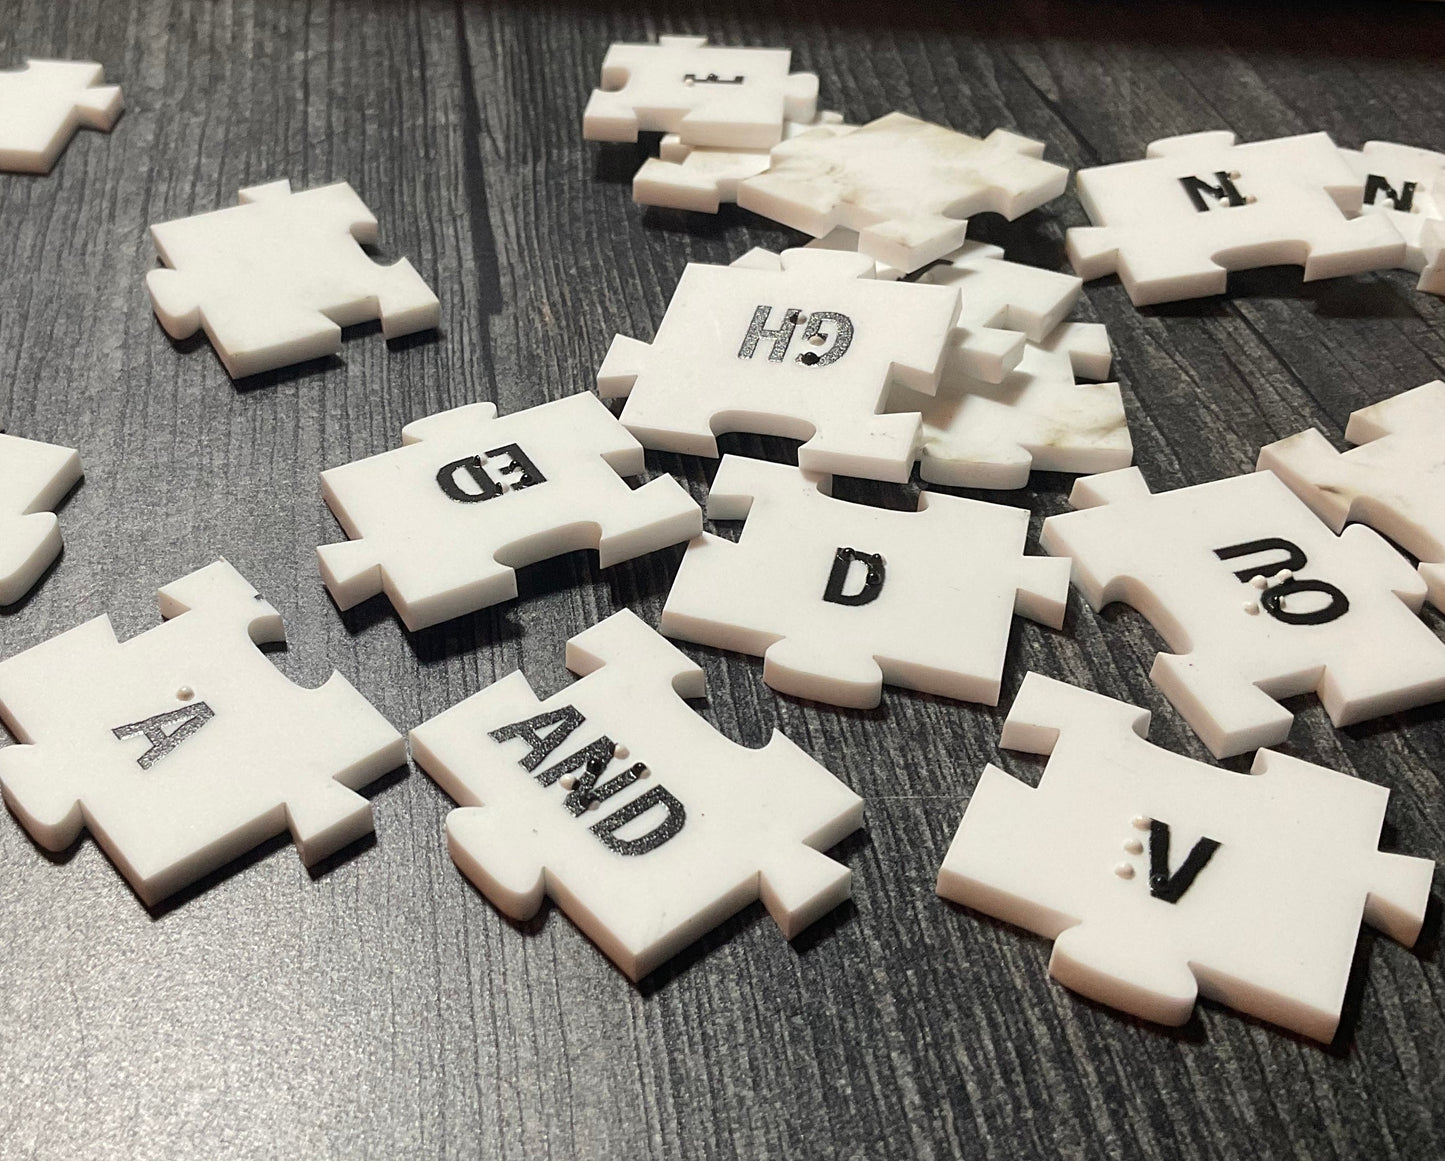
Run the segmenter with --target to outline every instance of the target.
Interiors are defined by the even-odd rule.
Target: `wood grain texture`
[[[712,219],[636,208],[628,186],[643,150],[582,143],[579,116],[608,41],[688,31],[739,44],[787,44],[822,80],[824,104],[858,121],[898,108],[977,134],[1001,124],[1049,143],[1049,157],[1074,167],[1139,156],[1151,138],[1221,126],[1247,139],[1325,128],[1346,146],[1377,138],[1445,147],[1445,13],[1434,6],[1028,0],[1009,5],[735,3],[727,8],[256,0],[0,0],[0,63],[30,55],[97,59],[124,88],[129,109],[111,136],[81,132],[49,178],[0,176],[0,412],[12,433],[80,446],[87,478],[62,509],[66,553],[29,599],[0,616],[6,656],[105,610],[125,637],[155,624],[154,588],[224,554],[280,609],[291,633],[280,669],[308,685],[336,666],[405,729],[521,665],[544,694],[565,683],[564,639],[623,605],[656,623],[679,550],[600,571],[584,553],[524,571],[519,601],[409,636],[380,598],[339,616],[318,580],[313,546],[341,536],[319,499],[319,469],[395,446],[406,420],[475,399],[508,412],[587,387],[614,331],[649,339],[686,260],[719,261],[796,236],[733,208]],[[389,778],[376,796],[377,836],[309,875],[282,840],[149,915],[90,841],[52,860],[0,818],[0,1156],[13,1157],[949,1158],[1425,1158],[1445,1155],[1445,983],[1440,966],[1438,905],[1417,950],[1364,934],[1341,1038],[1323,1049],[1206,1003],[1183,1030],[1159,1030],[1079,999],[1046,979],[1047,943],[940,902],[931,890],[938,863],[985,761],[1036,778],[1040,763],[995,749],[1002,712],[889,690],[876,712],[845,712],[772,695],[753,660],[687,646],[709,673],[708,719],[750,745],[780,727],[867,797],[867,830],[837,852],[855,872],[855,900],[789,946],[754,906],[635,989],[555,911],[524,927],[505,922],[457,873],[444,850],[445,797],[415,769]],[[1078,316],[1109,324],[1140,464],[1157,491],[1251,469],[1257,446],[1313,424],[1338,441],[1349,411],[1440,375],[1445,365],[1445,307],[1398,272],[1303,286],[1294,270],[1235,276],[1230,297],[1138,312],[1113,279],[1089,287]],[[231,203],[239,187],[283,177],[301,186],[349,179],[382,220],[382,253],[408,256],[443,298],[440,333],[386,346],[374,327],[351,331],[339,357],[231,386],[205,342],[170,343],[143,294],[151,222]],[[1305,697],[1287,751],[1389,785],[1395,849],[1445,859],[1445,710],[1426,710],[1337,732]],[[1093,614],[1074,601],[1063,632],[1016,623],[1002,704],[1031,667],[1151,708],[1158,742],[1202,759],[1206,752],[1146,679],[1158,638],[1132,611]],[[1015,223],[979,218],[970,230],[1023,260],[1060,268],[1063,228],[1085,220],[1072,194]],[[1044,516],[1065,509],[1069,478],[1037,475],[1027,491],[985,496]],[[648,461],[704,496],[713,463],[655,454]],[[847,483],[842,495],[906,504],[907,489]],[[733,450],[790,458],[787,442],[728,437]]]

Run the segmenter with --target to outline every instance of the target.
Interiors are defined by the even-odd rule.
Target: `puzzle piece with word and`
[[[918,415],[880,415],[890,385],[898,381],[926,394],[935,391],[960,307],[957,289],[876,280],[871,258],[842,252],[796,249],[777,255],[756,249],[732,266],[688,264],[652,343],[616,336],[597,375],[598,392],[605,398],[627,396],[621,422],[647,447],[716,458],[716,434],[741,431],[800,439],[799,464],[807,470],[902,482],[909,477],[919,430]]]
[[[52,510],[82,477],[82,466],[77,450],[0,433],[0,605],[10,605],[20,600],[61,553],[62,542],[58,518]]]
[[[700,507],[671,475],[662,475],[632,490],[622,478],[644,472],[644,449],[595,396],[584,392],[499,418],[493,403],[470,404],[418,420],[403,428],[402,447],[322,472],[322,495],[350,539],[317,548],[323,579],[341,610],[384,591],[408,629],[416,630],[517,596],[516,568],[578,549],[596,548],[601,568],[690,539],[702,529]]]
[[[1362,187],[1351,168],[1325,132],[1237,145],[1231,131],[1208,131],[1154,141],[1143,159],[1081,170],[1077,175],[1076,191],[1093,225],[1067,230],[1067,253],[1077,273],[1086,280],[1117,273],[1134,304],[1139,306],[1224,293],[1230,271],[1282,264],[1302,265],[1306,282],[1398,265],[1404,258],[1406,244],[1386,215],[1345,216],[1361,209]]]
[[[1424,237],[1427,224],[1445,219],[1445,153],[1386,142],[1371,141],[1360,150],[1341,149],[1341,154],[1354,173],[1362,191],[1362,213],[1383,215],[1398,230],[1407,245],[1401,267],[1423,273],[1429,260]]]
[[[841,135],[824,129],[800,135],[773,147],[770,169],[738,183],[737,204],[818,238],[841,226],[859,233],[859,251],[891,266],[912,272],[961,246],[970,214],[996,212],[1011,220],[1064,193],[1069,170],[1041,159],[1044,145],[1001,129],[979,139],[896,112]]]
[[[1424,919],[1435,866],[1432,861],[1378,850],[1389,793],[1384,787],[1279,753],[1259,750],[1249,775],[1218,769],[1148,743],[1149,711],[1030,672],[1007,717],[1000,745],[1050,757],[1037,790],[989,764],[974,791],[938,875],[938,895],[1054,940],[1048,971],[1060,983],[1101,1003],[1165,1025],[1185,1024],[1199,995],[1325,1043],[1336,1034],[1362,920],[1408,947],[1415,943]]]
[[[861,826],[862,799],[776,730],[762,749],[744,748],[721,735],[681,699],[704,696],[704,671],[626,609],[573,637],[567,644],[567,665],[581,680],[542,701],[519,670],[411,731],[413,753],[419,765],[462,806],[447,818],[448,845],[459,868],[494,905],[516,920],[530,919],[548,895],[633,981],[640,978],[759,897],[788,939],[849,897],[849,868],[822,854]]]
[[[1068,561],[1023,555],[1029,517],[1026,510],[933,493],[920,493],[914,513],[839,501],[828,494],[830,480],[789,466],[727,455],[718,469],[707,504],[710,519],[747,521],[738,543],[705,533],[690,544],[662,613],[661,630],[669,636],[764,657],[763,680],[780,692],[843,706],[869,709],[879,703],[883,683],[990,705],[996,705],[1012,619],[1018,614],[1058,629],[1062,625],[1069,585]]]
[[[656,45],[612,43],[602,63],[601,88],[593,90],[583,115],[583,134],[586,141],[635,142],[639,131],[675,132],[686,144],[764,150],[781,140],[786,122],[811,122],[817,115],[818,77],[812,73],[790,73],[790,50],[709,46],[705,37],[662,36]]]
[[[1426,586],[1408,562],[1372,529],[1353,524],[1337,537],[1271,472],[1258,472],[1153,495],[1136,467],[1077,480],[1069,501],[1080,510],[1046,519],[1040,539],[1046,552],[1073,558],[1073,581],[1095,611],[1114,601],[1125,601],[1149,620],[1172,651],[1157,655],[1150,676],[1217,758],[1284,741],[1293,716],[1278,700],[1315,690],[1336,727],[1445,699],[1445,645],[1418,617]]]
[[[231,378],[237,378],[337,353],[343,327],[379,318],[384,337],[391,339],[438,326],[439,300],[405,258],[389,266],[376,263],[361,247],[378,241],[378,222],[350,186],[343,182],[293,194],[287,180],[241,190],[237,206],[151,226],[152,239],[166,268],[149,271],[146,282],[155,313],[169,336],[180,341],[203,328]]]
[[[355,791],[406,762],[403,737],[338,673],[314,690],[296,687],[255,646],[285,639],[280,617],[228,562],[218,561],[158,590],[164,624],[120,644],[104,614],[0,663],[0,713],[21,744],[0,749],[0,781],[6,802],[37,843],[49,851],[64,851],[86,827],[148,907],[287,829],[308,866],[373,830],[371,803]]]
[[[29,59],[23,68],[0,71],[0,171],[41,174],[48,173],[77,130],[84,127],[110,132],[124,108],[120,87],[103,85],[103,66],[91,62]]]

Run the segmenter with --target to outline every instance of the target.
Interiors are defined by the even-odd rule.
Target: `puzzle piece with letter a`
[[[1095,611],[1114,601],[1126,601],[1150,621],[1172,651],[1158,653],[1150,673],[1153,679],[1217,758],[1280,742],[1289,734],[1293,715],[1276,700],[1315,690],[1336,727],[1445,699],[1445,646],[1418,617],[1426,586],[1407,561],[1373,530],[1356,524],[1337,537],[1271,472],[1258,472],[1153,495],[1136,467],[1077,480],[1069,501],[1080,511],[1049,517],[1040,539],[1045,551],[1073,559],[1073,581]]]
[[[585,140],[624,142],[636,141],[639,130],[675,133],[687,144],[764,150],[782,139],[785,122],[809,122],[817,115],[818,77],[810,73],[790,73],[790,50],[708,46],[705,37],[661,36],[657,45],[613,43],[602,62],[601,88],[593,91],[582,117]]]
[[[711,519],[747,521],[737,544],[706,533],[690,544],[663,611],[660,628],[669,636],[765,657],[763,681],[783,693],[861,709],[878,705],[883,682],[964,700],[996,704],[1012,618],[1016,613],[1059,629],[1063,621],[1069,585],[1068,561],[1023,555],[1029,514],[1021,509],[933,493],[920,493],[916,512],[886,510],[834,499],[827,493],[831,481],[786,465],[727,455],[718,469],[707,506]]]
[[[411,422],[402,431],[402,447],[322,472],[322,495],[351,540],[318,547],[322,576],[337,605],[343,610],[384,591],[409,629],[416,630],[517,596],[515,568],[577,549],[596,548],[601,568],[688,540],[702,530],[701,509],[671,475],[662,475],[633,490],[622,478],[644,471],[644,449],[595,396],[584,392],[499,418],[494,404],[477,402]]]
[[[83,471],[77,450],[0,433],[0,605],[10,605],[22,599],[61,552],[62,544],[59,522],[52,510],[80,479]]]
[[[1437,608],[1445,609],[1445,406],[1445,382],[1436,380],[1352,413],[1344,437],[1357,447],[1344,453],[1337,452],[1320,432],[1312,428],[1260,449],[1257,467],[1274,472],[1336,533],[1351,520],[1363,522],[1394,541],[1420,561],[1419,571],[1427,586],[1428,598]]]
[[[859,233],[859,251],[908,273],[957,249],[963,243],[968,216],[990,210],[1011,220],[1064,193],[1069,170],[1041,159],[1044,145],[1001,129],[979,139],[896,112],[841,135],[824,128],[776,144],[768,171],[738,183],[737,204],[818,238],[841,226]]]
[[[1224,293],[1230,271],[1282,264],[1302,265],[1306,282],[1398,265],[1404,259],[1405,242],[1387,217],[1375,213],[1348,219],[1361,208],[1362,186],[1327,134],[1315,133],[1237,145],[1231,131],[1205,131],[1150,143],[1145,159],[1082,170],[1077,174],[1077,193],[1093,225],[1067,230],[1067,253],[1077,273],[1087,280],[1116,272],[1136,307]]]
[[[373,830],[371,806],[356,790],[406,762],[403,737],[338,673],[317,689],[298,689],[254,646],[285,639],[280,617],[230,564],[220,560],[158,590],[164,624],[120,644],[104,614],[0,663],[0,713],[21,744],[0,749],[0,784],[7,804],[37,843],[49,851],[64,851],[86,826],[147,907],[152,905],[288,828],[308,866]]]
[[[1341,155],[1352,169],[1362,189],[1362,213],[1383,215],[1398,230],[1407,245],[1401,267],[1416,272],[1425,272],[1430,257],[1425,236],[1427,226],[1445,219],[1445,153],[1386,142],[1371,141],[1360,150],[1341,149]],[[1419,290],[1432,290],[1427,277],[1420,280]]]
[[[152,239],[166,268],[150,270],[145,281],[156,314],[169,336],[180,341],[203,328],[232,379],[337,353],[343,327],[379,318],[384,338],[392,339],[438,326],[439,300],[405,258],[387,267],[373,261],[361,246],[378,241],[378,222],[348,183],[342,182],[297,193],[283,180],[241,190],[237,206],[151,226]]]
[[[104,67],[93,62],[29,59],[23,68],[0,71],[0,171],[41,174],[48,173],[77,130],[82,127],[110,132],[124,108],[120,87],[102,85]]]
[[[581,680],[541,701],[519,670],[411,731],[413,753],[420,766],[463,806],[447,818],[448,843],[457,866],[496,907],[516,920],[530,919],[548,896],[634,981],[759,897],[788,939],[848,898],[852,880],[847,867],[822,854],[861,826],[862,800],[830,773],[777,731],[761,750],[744,748],[716,732],[681,699],[704,696],[704,671],[626,609],[568,640],[567,665]]]
[[[1389,790],[1277,752],[1259,750],[1250,775],[1217,769],[1148,743],[1149,711],[1033,673],[1027,675],[1003,728],[1002,747],[1050,756],[1037,790],[990,764],[983,772],[938,875],[939,895],[1053,940],[1050,975],[1088,998],[1148,1020],[1176,1026],[1189,1020],[1198,995],[1326,1043],[1336,1032],[1362,920],[1409,947],[1419,935],[1429,898],[1434,862],[1378,850]]]
[[[597,375],[598,390],[604,398],[627,396],[621,422],[647,447],[716,458],[716,433],[742,431],[801,439],[799,462],[804,469],[902,482],[909,477],[919,429],[918,415],[880,415],[889,386],[898,381],[926,394],[935,391],[960,308],[957,289],[876,280],[873,260],[855,253],[799,249],[777,255],[757,249],[732,266],[688,264],[651,344],[617,335]]]

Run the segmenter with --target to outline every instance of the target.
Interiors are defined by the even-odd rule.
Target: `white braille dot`
[[[177,698],[184,701],[191,699],[194,695],[194,691],[192,687],[188,686],[181,686],[176,693]]]
[[[1270,584],[1277,585],[1289,581],[1293,576],[1292,570],[1286,569],[1282,569],[1270,579]]]
[[[1143,849],[1143,844],[1137,839],[1130,839],[1125,841],[1123,848],[1127,853],[1136,855],[1142,853]]]
[[[1135,874],[1135,869],[1130,863],[1119,863],[1114,868],[1114,873],[1122,879],[1132,879]]]
[[[639,764],[637,771],[637,778],[646,778],[650,773],[650,768],[645,765]]]
[[[1251,194],[1246,196],[1244,200],[1246,204],[1255,204],[1257,201],[1257,197]]]
[[[614,746],[614,757],[620,760],[628,757],[629,751],[625,745],[619,743]]]
[[[1251,586],[1262,591],[1267,587],[1268,583],[1267,579],[1263,576],[1257,574],[1251,578],[1250,582]]]
[[[1260,610],[1258,602],[1252,601],[1248,601],[1243,604],[1243,611],[1247,614],[1252,616],[1258,614]]]
[[[826,340],[824,336],[820,333],[816,333],[809,338],[809,343],[814,346],[821,346],[825,344]]]
[[[600,804],[599,799],[593,798],[587,803],[587,810],[594,811],[598,809]]]
[[[565,789],[570,790],[574,788],[577,780],[574,775],[567,774],[562,776],[559,780],[560,785]]]
[[[1150,828],[1151,824],[1151,820],[1144,816],[1134,816],[1131,820],[1131,825],[1137,829],[1146,830]]]

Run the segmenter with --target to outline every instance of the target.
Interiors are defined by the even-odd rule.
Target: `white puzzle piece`
[[[1273,471],[1336,533],[1352,519],[1369,525],[1410,552],[1417,560],[1432,603],[1445,610],[1445,382],[1436,380],[1351,414],[1345,434],[1346,441],[1358,446],[1344,453],[1337,452],[1320,432],[1310,429],[1260,449],[1258,468]]]
[[[783,49],[708,47],[705,37],[661,36],[657,45],[612,43],[602,63],[601,88],[593,91],[584,112],[583,127],[585,140],[635,142],[639,131],[675,133],[687,144],[764,150],[781,140],[785,122],[809,122],[817,115],[818,77],[809,73],[790,73],[791,51]]]
[[[102,615],[0,664],[0,713],[21,744],[0,749],[0,781],[6,803],[39,845],[62,852],[87,828],[148,907],[276,835],[289,830],[308,866],[373,830],[371,806],[356,790],[405,762],[404,740],[339,673],[317,689],[298,688],[254,646],[285,639],[279,616],[229,564],[221,560],[158,590],[163,624],[123,643],[117,642],[108,617]]]
[[[1002,747],[1051,756],[1037,790],[990,764],[983,772],[938,875],[939,895],[1054,940],[1049,973],[1062,984],[1098,1002],[1159,1023],[1179,1026],[1189,1019],[1198,995],[1323,1042],[1336,1033],[1362,920],[1409,947],[1419,937],[1435,863],[1377,849],[1389,794],[1385,788],[1282,754],[1261,749],[1248,776],[1193,761],[1146,742],[1150,715],[1142,709],[1032,673],[1027,676],[1004,725]]]
[[[1445,646],[1418,617],[1426,586],[1406,560],[1374,531],[1353,525],[1337,538],[1272,472],[1250,473],[1153,496],[1137,468],[1077,480],[1069,500],[1079,511],[1048,518],[1040,539],[1047,552],[1073,558],[1073,581],[1095,611],[1114,601],[1126,601],[1149,620],[1172,651],[1157,655],[1150,676],[1218,758],[1285,741],[1293,716],[1278,700],[1314,690],[1337,727],[1445,698]]]
[[[0,433],[0,605],[11,605],[22,598],[61,553],[62,543],[58,520],[52,510],[80,479],[83,471],[77,450]]]
[[[1445,153],[1385,142],[1367,142],[1362,150],[1340,150],[1361,185],[1362,213],[1383,215],[1398,230],[1407,245],[1401,267],[1416,272],[1422,272],[1428,263],[1424,235],[1427,224],[1445,218]]]
[[[662,475],[633,490],[622,478],[644,471],[644,449],[595,396],[585,392],[499,418],[493,403],[477,403],[439,413],[406,425],[402,434],[403,447],[324,471],[322,495],[351,540],[318,547],[322,576],[337,605],[343,610],[384,591],[409,630],[416,630],[517,596],[516,568],[578,549],[596,548],[602,568],[691,539],[702,527],[701,509],[671,475]]]
[[[1068,229],[1067,252],[1076,272],[1086,280],[1117,273],[1134,304],[1139,306],[1224,293],[1229,272],[1279,264],[1303,265],[1305,281],[1352,274],[1397,265],[1403,260],[1405,243],[1387,217],[1375,214],[1348,219],[1361,208],[1361,185],[1327,134],[1315,133],[1238,145],[1229,131],[1209,131],[1154,141],[1143,159],[1082,170],[1077,174],[1077,193],[1093,225]]]
[[[1068,561],[1022,555],[1029,521],[1026,510],[931,493],[920,493],[916,512],[887,510],[832,499],[829,480],[785,465],[727,455],[719,466],[708,502],[709,518],[747,521],[737,544],[706,533],[689,545],[661,618],[666,635],[764,657],[764,682],[781,692],[843,706],[870,708],[879,704],[882,683],[996,705],[1012,619],[1016,613],[1058,629],[1063,622],[1069,584]]]
[[[896,112],[842,135],[822,129],[777,144],[768,171],[738,183],[737,204],[818,238],[841,226],[858,232],[860,251],[893,267],[912,272],[962,245],[969,215],[992,210],[1011,220],[1064,193],[1069,170],[1041,160],[1044,145],[1001,129],[981,140]]]
[[[841,226],[819,237],[806,242],[802,248],[808,250],[825,250],[838,251],[855,254],[859,252],[859,235],[854,231]],[[905,277],[908,272],[874,259],[874,278],[885,281],[896,281]],[[921,278],[915,281],[923,282]]]
[[[807,470],[897,481],[908,479],[919,429],[918,416],[880,414],[889,385],[898,381],[925,393],[934,392],[959,309],[959,292],[950,288],[875,280],[872,260],[856,254],[798,249],[776,255],[757,249],[732,266],[688,264],[651,344],[617,335],[598,373],[598,390],[604,398],[627,396],[621,422],[647,447],[717,457],[716,433],[740,431],[802,439],[798,463]]]
[[[1432,220],[1427,222],[1421,232],[1421,249],[1423,257],[1423,263],[1416,289],[1434,294],[1445,295],[1445,220]],[[1438,200],[1445,205],[1445,191],[1442,191]]]
[[[120,87],[102,85],[104,67],[93,62],[28,59],[22,69],[0,71],[0,171],[41,174],[48,173],[77,130],[84,127],[110,132],[123,110],[123,101]]]
[[[374,262],[361,247],[378,241],[378,222],[350,186],[342,182],[294,194],[285,180],[241,190],[238,206],[151,226],[153,242],[166,268],[149,271],[146,282],[156,315],[172,339],[183,339],[203,328],[232,379],[336,353],[340,348],[341,328],[377,318],[387,340],[438,326],[439,300],[405,258],[387,267]]]
[[[410,732],[417,763],[462,806],[447,818],[448,845],[459,868],[493,904],[514,920],[530,919],[548,895],[633,981],[640,978],[759,897],[788,939],[849,897],[850,870],[822,853],[861,826],[860,798],[779,732],[762,749],[747,749],[719,734],[681,699],[704,696],[704,672],[626,609],[569,640],[566,664],[581,680],[542,701],[519,670]]]

